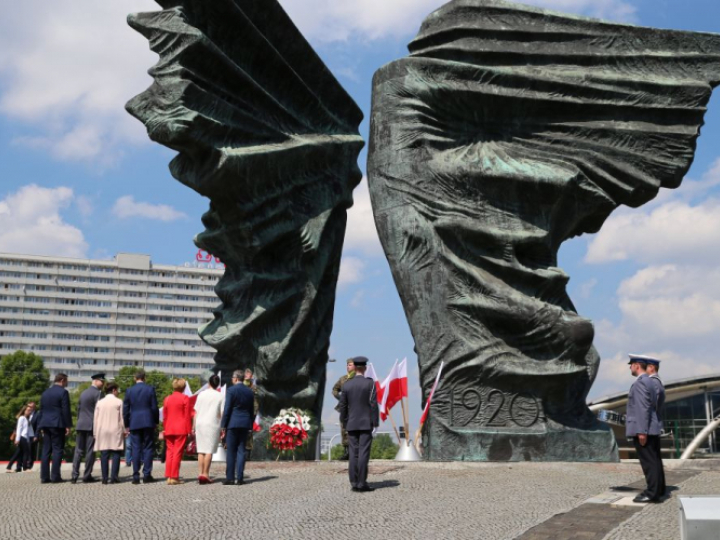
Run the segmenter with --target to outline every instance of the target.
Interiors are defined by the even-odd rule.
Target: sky
[[[160,9],[152,0],[0,0],[0,181],[0,252],[106,259],[119,252],[148,253],[156,264],[181,264],[194,260],[193,236],[204,228],[199,220],[208,202],[170,177],[167,165],[175,153],[148,140],[144,126],[125,112],[124,104],[151,84],[147,71],[158,60],[145,39],[126,26],[127,13]],[[679,190],[664,190],[655,201],[638,209],[617,209],[598,234],[575,239],[562,246],[559,265],[571,276],[569,291],[579,313],[595,322],[597,348],[603,360],[590,399],[627,389],[631,381],[625,360],[628,352],[658,355],[663,360],[662,375],[667,380],[720,372],[720,356],[715,352],[720,328],[720,94],[712,99],[693,166]],[[354,193],[343,257],[330,354],[337,362],[329,364],[327,397],[323,420],[328,427],[338,422],[329,388],[343,372],[346,357],[367,355],[383,377],[396,359],[409,358],[411,430],[415,430],[421,409],[417,364],[412,337],[373,223],[366,180]],[[360,131],[367,141],[372,74],[382,65],[402,57],[425,16],[445,3],[441,0],[280,0],[297,25],[366,115]],[[720,3],[715,0],[531,0],[533,5],[622,22],[682,30],[720,32]],[[359,164],[364,173],[367,154],[363,150]]]

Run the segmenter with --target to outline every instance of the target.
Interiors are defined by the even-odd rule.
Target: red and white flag
[[[388,376],[382,384],[384,391],[380,410],[380,414],[383,421],[386,420],[389,412],[402,398],[408,396],[407,379],[407,363],[405,359],[398,364],[397,360]]]
[[[378,377],[375,371],[372,363],[368,363],[366,372],[364,377],[372,379],[375,385],[376,391],[376,395],[378,404],[382,404],[384,388],[380,382]]]
[[[261,421],[261,417],[259,413],[258,413],[255,418],[253,425],[253,430],[254,432],[258,432],[262,431]]]
[[[420,420],[420,426],[422,427],[426,420],[428,415],[431,402],[438,385],[444,364],[442,361],[437,372],[436,378],[432,387],[425,406]]]

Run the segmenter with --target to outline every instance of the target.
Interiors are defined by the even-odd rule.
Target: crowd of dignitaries
[[[88,483],[97,481],[92,474],[95,462],[95,453],[100,452],[102,484],[112,484],[118,482],[121,457],[125,444],[132,447],[132,484],[153,483],[153,457],[157,438],[164,439],[166,447],[165,477],[169,485],[183,484],[180,478],[181,460],[190,439],[196,444],[200,469],[199,482],[203,484],[211,483],[209,472],[213,454],[223,438],[228,452],[224,485],[243,485],[245,462],[249,451],[254,418],[258,411],[251,372],[238,370],[232,374],[233,385],[224,396],[219,390],[220,380],[217,375],[211,376],[206,390],[199,394],[193,405],[185,390],[187,382],[183,379],[173,379],[173,391],[163,402],[162,415],[163,431],[157,435],[160,413],[155,388],[145,383],[145,372],[141,370],[134,375],[135,384],[126,391],[124,400],[119,399],[119,386],[114,382],[106,382],[104,373],[93,374],[91,386],[80,395],[76,428],[76,444],[70,481]],[[43,440],[40,476],[41,483],[64,483],[60,470],[66,439],[73,425],[71,414],[67,374],[57,374],[52,386],[41,395],[40,411],[36,416],[34,402],[25,406],[19,414],[16,432],[18,449],[8,469],[12,473],[12,464],[17,463],[18,470],[32,467],[30,441],[36,440],[36,434],[42,433]]]

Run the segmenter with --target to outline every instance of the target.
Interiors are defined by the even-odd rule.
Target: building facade
[[[711,431],[706,438],[702,436],[703,431],[720,417],[720,375],[707,375],[688,379],[664,382],[666,396],[665,405],[661,414],[664,422],[663,449],[665,457],[678,458],[697,440],[698,446],[694,453],[695,457],[707,457],[720,455],[720,429]],[[629,393],[624,392],[595,400],[589,404],[591,410],[597,413],[600,419],[609,423],[615,433],[619,446],[621,458],[634,457],[632,443],[626,440],[624,432],[624,419]]]
[[[0,357],[20,349],[40,355],[52,375],[63,371],[69,375],[71,388],[88,380],[91,374],[101,371],[112,377],[123,367],[128,366],[161,371],[173,376],[199,376],[213,366],[214,350],[202,342],[197,333],[198,327],[213,319],[212,310],[220,303],[213,289],[225,270],[212,268],[154,265],[149,256],[120,253],[112,260],[84,260],[0,253]]]

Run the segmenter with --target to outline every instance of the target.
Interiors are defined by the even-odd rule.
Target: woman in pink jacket
[[[114,484],[118,482],[121,455],[123,450],[125,428],[122,413],[123,401],[118,398],[119,390],[117,383],[111,382],[105,386],[106,396],[97,403],[94,414],[93,434],[95,439],[95,451],[101,451],[102,484]],[[112,459],[112,470],[109,472],[109,463]]]

